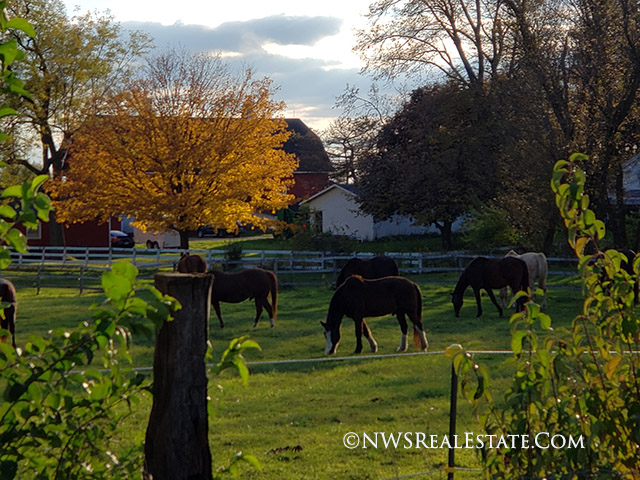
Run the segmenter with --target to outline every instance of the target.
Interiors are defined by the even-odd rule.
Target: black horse
[[[3,315],[0,319],[0,329],[7,330],[11,333],[12,339],[12,344],[14,348],[16,347],[15,336],[15,324],[17,304],[17,296],[15,286],[8,280],[4,279],[0,279],[0,301],[7,305],[4,310]],[[0,341],[6,342],[6,337],[1,336]]]
[[[368,339],[372,353],[376,352],[378,347],[365,321],[365,317],[376,317],[395,313],[402,332],[401,342],[398,351],[405,351],[407,347],[407,332],[408,328],[405,315],[409,317],[413,325],[414,333],[414,343],[424,350],[428,349],[428,344],[422,323],[422,297],[420,289],[417,284],[407,279],[395,276],[372,280],[364,279],[358,275],[353,275],[337,288],[331,300],[326,322],[320,322],[323,327],[326,341],[326,354],[332,354],[336,351],[340,338],[340,328],[343,317],[347,316],[354,320],[357,346],[354,353],[360,353],[362,349],[362,334]]]
[[[366,279],[374,279],[389,276],[397,276],[399,272],[397,264],[393,258],[383,255],[379,255],[370,259],[350,258],[341,270],[337,278],[336,284],[336,288],[340,286],[350,275],[359,275]]]
[[[483,257],[476,257],[463,271],[452,294],[452,300],[455,316],[458,317],[463,301],[464,292],[469,285],[473,288],[477,304],[477,317],[482,316],[482,310],[480,294],[482,288],[486,291],[502,317],[503,311],[496,299],[492,290],[510,286],[513,292],[523,291],[527,292],[529,285],[528,269],[525,262],[515,257],[507,257],[496,259],[490,259]],[[522,311],[527,298],[521,297],[517,302],[517,310]]]

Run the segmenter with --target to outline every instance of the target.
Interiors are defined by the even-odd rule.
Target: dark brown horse
[[[526,263],[518,258],[511,256],[497,259],[490,259],[483,257],[475,257],[462,273],[452,294],[452,300],[455,316],[458,317],[463,301],[464,292],[468,286],[472,287],[476,298],[477,306],[477,317],[482,316],[482,310],[480,294],[482,288],[487,292],[491,300],[498,309],[501,318],[503,314],[503,310],[496,300],[492,290],[510,286],[513,292],[523,291],[527,292],[529,285],[528,269]],[[523,309],[526,298],[522,297],[517,302],[518,312]]]
[[[394,276],[370,280],[364,279],[357,274],[346,279],[336,290],[331,300],[326,322],[320,322],[323,327],[326,341],[326,354],[332,354],[336,352],[340,338],[340,328],[343,317],[347,316],[355,321],[356,348],[354,353],[359,354],[362,350],[362,334],[368,339],[372,353],[376,352],[378,347],[365,321],[365,317],[376,317],[395,313],[402,332],[400,345],[397,351],[405,351],[407,347],[407,332],[408,328],[405,315],[409,317],[413,325],[415,343],[420,345],[422,351],[428,349],[428,344],[422,323],[422,297],[420,289],[416,283],[402,277]]]
[[[177,271],[181,273],[206,273],[207,269],[207,262],[199,255],[192,255],[187,252],[182,254],[180,259],[177,264]]]
[[[397,276],[399,272],[397,264],[393,258],[383,255],[379,255],[370,259],[350,258],[341,270],[337,278],[336,284],[336,288],[340,286],[350,275],[359,275],[366,279],[374,279],[389,276]]]
[[[235,273],[229,273],[217,271],[210,271],[214,276],[212,295],[212,303],[219,320],[221,329],[224,325],[220,310],[220,302],[233,303],[238,303],[248,299],[255,299],[256,315],[253,325],[254,329],[258,324],[263,308],[268,312],[271,326],[274,327],[277,313],[277,302],[278,284],[276,275],[270,271],[257,268],[253,268]],[[267,299],[271,293],[271,306]]]
[[[7,305],[0,318],[0,329],[7,330],[11,333],[12,339],[12,344],[14,348],[16,347],[15,336],[15,324],[17,304],[17,298],[15,286],[8,280],[4,279],[0,279],[0,300],[2,303]],[[1,336],[0,341],[4,342],[8,341],[6,336]]]

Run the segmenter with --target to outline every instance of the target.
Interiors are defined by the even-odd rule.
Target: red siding
[[[82,223],[78,223],[70,225],[64,227],[65,246],[71,246],[104,247],[108,247],[110,242],[109,227],[107,223],[100,223],[96,220]],[[41,223],[41,239],[28,238],[28,245],[35,246],[50,246],[49,223]],[[116,219],[111,219],[112,229],[120,229],[120,222]]]
[[[325,188],[329,185],[329,175],[325,172],[293,172],[295,183],[288,192],[296,196],[296,203],[312,196]]]

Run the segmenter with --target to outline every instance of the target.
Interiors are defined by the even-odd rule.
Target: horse
[[[277,313],[277,304],[278,284],[276,275],[270,271],[257,268],[252,268],[240,272],[230,273],[218,271],[210,271],[214,278],[211,301],[220,323],[220,328],[224,328],[220,310],[220,302],[233,303],[239,303],[248,299],[255,299],[256,313],[253,328],[257,327],[263,308],[268,312],[271,327],[274,327]],[[271,306],[267,299],[271,293]]]
[[[201,256],[196,254],[192,255],[185,251],[181,256],[177,264],[177,271],[180,273],[206,273],[207,269],[207,263]]]
[[[527,264],[531,292],[535,292],[535,281],[538,280],[538,288],[543,291],[542,309],[546,307],[546,281],[548,270],[547,258],[544,253],[530,252],[524,253],[520,255],[516,252],[512,250],[505,255],[510,256],[523,260]],[[500,288],[500,297],[502,307],[506,307],[507,287]]]
[[[149,249],[160,249],[160,247],[159,242],[149,239],[146,242],[146,248]]]
[[[482,315],[480,292],[483,288],[488,294],[491,300],[498,309],[501,318],[503,314],[503,310],[496,300],[492,290],[508,286],[515,292],[522,290],[526,292],[529,286],[529,278],[527,266],[523,260],[510,256],[497,259],[490,259],[483,257],[475,257],[464,270],[459,279],[454,290],[451,294],[455,317],[459,317],[460,310],[462,305],[464,292],[469,285],[473,288],[477,304],[477,318]],[[517,311],[522,311],[526,298],[520,298],[517,302]]]
[[[12,339],[12,346],[16,349],[15,334],[15,325],[17,305],[17,296],[15,287],[12,282],[6,279],[0,279],[0,301],[5,304],[8,304],[0,317],[0,329],[7,330],[11,333]],[[1,336],[0,341],[4,342],[8,341],[6,336]]]
[[[423,351],[428,349],[428,342],[422,324],[422,296],[419,286],[412,281],[402,277],[390,276],[377,279],[366,279],[358,275],[354,275],[347,278],[336,290],[330,302],[326,323],[321,321],[326,341],[326,354],[330,355],[336,352],[340,338],[340,326],[344,316],[351,318],[355,321],[356,348],[354,353],[359,354],[362,350],[362,333],[369,342],[372,352],[377,352],[378,346],[365,321],[365,317],[377,317],[395,313],[402,332],[401,341],[397,351],[407,351],[407,323],[404,315],[409,317],[413,325],[415,345],[419,345]]]
[[[369,259],[351,258],[343,267],[338,275],[335,287],[339,287],[350,275],[359,275],[365,279],[374,279],[389,276],[397,276],[399,272],[397,264],[393,258],[383,255],[379,255]]]

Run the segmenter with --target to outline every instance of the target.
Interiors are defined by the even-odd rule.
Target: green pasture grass
[[[428,234],[424,235],[398,236],[368,241],[353,242],[354,251],[379,253],[390,252],[419,252],[442,251],[442,245],[440,236],[436,234]],[[218,249],[227,247],[230,243],[242,242],[243,250],[300,250],[299,244],[293,239],[274,238],[269,235],[261,235],[257,236],[243,236],[236,238],[212,239],[190,239],[190,249]],[[456,234],[453,239],[460,238]]]
[[[448,431],[449,396],[451,360],[442,354],[373,358],[367,349],[360,355],[352,355],[355,345],[353,320],[345,318],[342,325],[342,340],[336,356],[347,356],[347,360],[325,361],[324,351],[325,343],[320,321],[325,319],[332,291],[328,286],[280,288],[276,328],[270,328],[265,312],[257,328],[251,328],[255,314],[253,302],[221,305],[225,328],[220,329],[214,312],[211,317],[209,331],[216,360],[232,338],[247,334],[261,345],[262,351],[247,350],[246,359],[252,364],[249,385],[245,388],[235,373],[230,371],[210,377],[209,392],[215,416],[210,419],[210,443],[215,468],[224,467],[237,451],[255,455],[262,465],[262,473],[243,465],[241,478],[292,479],[384,479],[439,470],[438,474],[424,478],[445,478],[441,470],[447,461],[447,449],[411,449],[382,447],[350,450],[343,446],[343,436],[349,432],[364,434],[410,432],[436,434],[441,439]],[[454,272],[413,277],[421,286],[423,297],[423,320],[432,352],[440,352],[454,342],[473,350],[508,350],[510,345],[509,309],[501,319],[486,294],[482,299],[484,315],[476,319],[475,301],[470,288],[466,293],[460,318],[454,318],[449,294],[458,278]],[[45,335],[50,328],[69,328],[90,317],[89,307],[104,300],[100,293],[91,291],[78,294],[78,290],[46,288],[38,293],[26,283],[18,289],[18,344],[24,343],[30,335]],[[579,311],[582,300],[581,290],[563,277],[554,277],[548,292],[548,311],[555,326],[567,326]],[[509,384],[513,366],[511,355],[476,354],[476,360],[486,366],[491,378],[489,387],[498,402]],[[394,354],[400,339],[400,331],[394,316],[366,320],[379,344],[379,355]],[[123,427],[122,439],[115,439],[125,447],[144,437],[152,400],[146,397]],[[132,350],[135,367],[152,366],[153,339],[136,338]],[[458,432],[480,432],[466,401],[461,396],[458,400]],[[480,464],[476,450],[456,450],[456,465],[476,469]],[[318,362],[270,364],[266,362],[316,358]],[[480,473],[458,471],[456,479],[478,478]],[[410,343],[409,352],[418,351]]]

